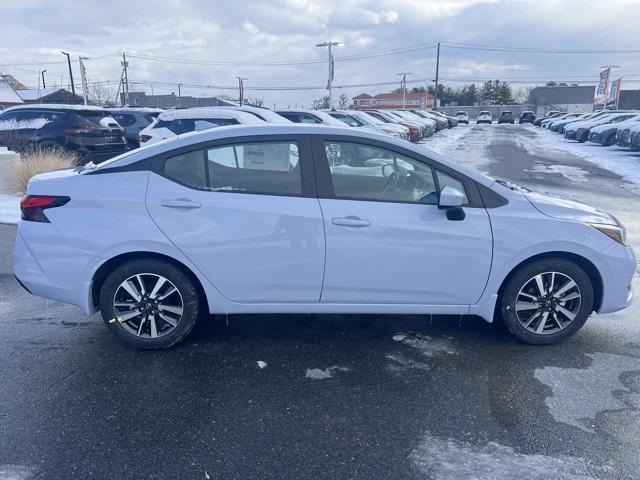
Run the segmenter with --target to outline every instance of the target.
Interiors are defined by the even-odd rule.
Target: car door
[[[436,164],[412,152],[404,153],[381,142],[341,137],[314,137],[314,156],[326,235],[326,266],[321,302],[388,303],[443,305],[466,305],[476,303],[482,294],[490,271],[492,254],[492,236],[488,214],[482,205],[476,184],[444,166]],[[461,221],[448,220],[446,211],[437,207],[439,191],[447,185],[453,186],[465,194],[465,218]]]
[[[238,303],[267,303],[318,302],[321,290],[325,247],[322,217],[314,186],[309,141],[305,136],[273,136],[244,138],[233,141],[221,141],[171,152],[154,161],[154,172],[150,174],[146,203],[151,216],[170,241],[199,269],[224,297]]]

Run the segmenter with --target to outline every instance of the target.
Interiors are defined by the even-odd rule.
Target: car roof
[[[125,106],[123,107],[107,107],[106,110],[113,113],[139,113],[143,114],[148,113],[162,113],[166,111],[160,108],[142,107],[135,107]]]
[[[449,167],[486,186],[492,185],[494,180],[472,169],[444,157],[437,153],[427,149],[424,145],[415,145],[405,140],[397,139],[384,134],[378,134],[371,130],[350,127],[346,125],[342,127],[313,124],[274,124],[263,123],[251,125],[229,125],[180,135],[146,146],[103,163],[98,168],[104,168],[112,166],[124,166],[151,156],[162,154],[175,149],[205,142],[228,139],[239,139],[246,137],[265,135],[319,135],[336,136],[340,135],[363,140],[376,140],[407,150],[412,151],[419,155],[425,155],[437,162]]]
[[[231,110],[245,112],[252,112],[265,118],[267,122],[272,123],[292,123],[291,121],[283,117],[272,110],[267,108],[256,107],[248,105],[230,105],[232,106],[227,106],[211,107],[214,108],[219,108],[225,110]]]
[[[73,110],[86,111],[107,112],[107,110],[101,107],[87,105],[81,104],[82,105],[74,104],[28,104],[24,105],[20,105],[8,108],[2,112],[22,110]]]
[[[214,107],[198,107],[195,108],[171,110],[160,113],[158,120],[170,121],[175,120],[179,120],[211,118],[212,119],[216,118],[235,119],[240,120],[244,123],[265,123],[264,121],[249,113],[237,110],[230,110]]]

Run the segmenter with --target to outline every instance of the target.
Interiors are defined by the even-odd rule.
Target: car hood
[[[599,125],[591,129],[591,133],[602,133],[613,130],[617,130],[619,126],[619,124],[602,124],[604,125]]]
[[[586,121],[579,121],[569,124],[566,128],[566,130],[577,130],[581,128],[590,128],[596,125],[592,122]]]
[[[547,216],[560,219],[591,223],[615,225],[619,225],[617,219],[610,214],[588,205],[548,193],[538,192],[529,192],[524,194],[525,196],[538,211]]]

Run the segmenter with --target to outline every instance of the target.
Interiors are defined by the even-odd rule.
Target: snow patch
[[[12,224],[17,225],[20,219],[20,210],[19,206],[20,202],[20,196],[14,195],[0,195],[0,223]]]
[[[396,335],[395,335],[391,338],[395,341],[403,341],[406,337],[406,335],[402,334],[398,334]]]
[[[492,442],[479,446],[460,441],[440,439],[427,434],[416,449],[411,453],[410,458],[419,472],[431,480],[510,480],[522,478],[529,480],[593,480],[600,477],[601,473],[613,473],[612,467],[598,467],[597,475],[582,458],[563,455],[554,457],[540,454],[525,454],[517,452],[512,448]]]
[[[640,372],[640,359],[629,356],[606,353],[587,354],[593,361],[587,369],[548,367],[536,370],[534,374],[535,378],[552,389],[552,395],[545,399],[545,403],[556,422],[564,423],[590,433],[595,433],[595,422],[597,414],[607,411],[620,411],[629,408],[627,404],[620,399],[617,393],[621,391],[630,393],[630,389],[621,382],[621,375],[626,372]]]
[[[28,480],[36,477],[37,470],[34,468],[22,465],[10,464],[2,464],[0,467],[0,480]]]
[[[257,366],[261,369],[263,369],[267,367],[268,366],[267,362],[261,361],[257,361]]]
[[[334,366],[324,369],[315,368],[311,369],[307,369],[304,377],[316,380],[320,380],[325,379],[332,378],[336,372],[348,372],[349,370],[348,368],[339,366]]]
[[[417,334],[415,335],[402,335],[405,337],[398,341],[414,349],[424,356],[431,357],[441,354],[459,354],[446,338],[436,338],[426,335]]]
[[[578,182],[587,182],[588,180],[587,176],[588,172],[578,167],[563,165],[547,165],[535,164],[530,172],[536,173],[559,174],[571,181]]]

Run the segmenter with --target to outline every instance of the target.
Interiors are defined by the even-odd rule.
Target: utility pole
[[[122,55],[123,59],[121,63],[123,67],[123,89],[124,101],[126,105],[129,105],[129,93],[128,70],[128,62],[126,59],[126,52],[123,52]]]
[[[44,75],[47,70],[45,69],[46,70],[42,70],[41,73],[42,79],[43,89],[47,89],[46,88],[45,76]]]
[[[240,106],[242,106],[244,101],[244,80],[247,80],[247,78],[237,76],[238,81],[239,95],[239,102]]]
[[[67,57],[69,73],[72,92],[75,98],[75,89],[71,64],[70,58],[70,54],[67,52],[61,51],[61,53]]]
[[[342,42],[331,41],[327,41],[317,44],[316,43],[316,47],[328,47],[328,76],[327,89],[329,92],[329,109],[333,108],[332,84],[334,76],[334,61],[332,53],[332,47],[342,45]]]
[[[88,89],[86,77],[86,72],[85,67],[83,63],[83,57],[79,56],[78,61],[79,59],[79,64],[81,77],[81,81],[83,90],[83,95],[84,105],[88,105]]]
[[[434,102],[433,109],[436,109],[438,106],[438,98],[439,76],[439,71],[440,49],[440,42],[438,42],[437,45],[436,71],[435,76],[435,81]]]
[[[178,108],[182,108],[182,102],[181,91],[181,87],[182,83],[178,83]]]
[[[413,74],[410,72],[401,72],[396,75],[402,76],[401,87],[401,89],[403,94],[403,98],[402,109],[405,110],[406,108],[406,76]]]

